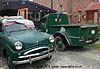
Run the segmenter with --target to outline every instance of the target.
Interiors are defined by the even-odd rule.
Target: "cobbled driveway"
[[[62,52],[55,51],[51,60],[48,61],[44,60],[39,61],[35,62],[30,65],[31,64],[26,64],[18,66],[17,67],[16,69],[100,69],[100,50],[96,50],[92,48],[84,47],[86,48],[80,48],[82,49],[78,48],[68,48],[66,51]]]

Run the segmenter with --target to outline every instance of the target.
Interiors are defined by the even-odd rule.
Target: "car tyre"
[[[7,53],[6,58],[9,69],[16,69],[15,66],[16,65],[13,65],[11,58]]]
[[[44,59],[49,60],[52,58],[52,55],[49,56]]]

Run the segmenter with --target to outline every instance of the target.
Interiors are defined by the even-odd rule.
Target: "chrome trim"
[[[49,57],[51,56],[53,52],[50,52],[54,49],[49,49],[49,47],[41,47],[37,48],[30,50],[26,52],[25,52],[23,56],[20,56],[17,58],[22,59],[22,61],[12,61],[14,65],[17,65],[31,62],[39,60],[44,58]],[[42,52],[47,52],[47,54],[43,55],[41,53],[37,53],[28,55],[28,53],[33,52],[31,51],[35,51],[41,49],[45,49],[45,48],[49,50],[44,51]],[[28,58],[25,60],[23,60],[24,58]],[[39,56],[40,55],[42,56]],[[33,57],[35,58],[32,58]],[[30,58],[31,58],[31,59],[30,60]]]
[[[97,25],[85,25],[81,26],[81,28],[93,27],[97,27]]]
[[[85,41],[85,43],[89,43],[93,41],[92,40],[89,40]]]
[[[27,60],[19,61],[13,61],[13,64],[16,65],[28,63],[31,61],[28,59]],[[51,54],[50,52],[48,56],[48,54],[38,57],[30,59],[33,61],[36,61],[44,58],[49,57],[50,53]]]
[[[40,55],[40,53],[36,53],[36,54],[27,55],[18,57],[19,59],[24,58],[36,56]]]
[[[87,26],[81,26],[81,28],[87,28]]]
[[[37,54],[33,54],[21,56],[18,57],[19,59],[22,58],[32,57],[37,56],[42,54],[39,53],[35,53]],[[42,52],[47,52],[50,53],[48,52],[49,50],[45,51]]]
[[[38,47],[40,48],[36,48],[28,51],[23,54],[26,55],[31,52],[34,51],[41,49],[47,48],[49,51],[49,47]]]

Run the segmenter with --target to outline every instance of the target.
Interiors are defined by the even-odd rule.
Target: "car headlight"
[[[22,43],[20,41],[16,41],[18,42],[15,42],[15,45],[14,43],[16,50],[21,50],[22,48]]]
[[[52,36],[50,36],[49,39],[52,44],[54,41],[54,37]]]

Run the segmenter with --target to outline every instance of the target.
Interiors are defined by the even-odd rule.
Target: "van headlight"
[[[17,50],[21,50],[23,45],[22,44],[20,41],[19,41],[15,42],[14,46],[15,44],[15,49]]]
[[[91,34],[95,34],[95,30],[91,30]]]
[[[51,36],[50,35],[49,40],[52,44],[54,42],[54,38],[55,37]]]

